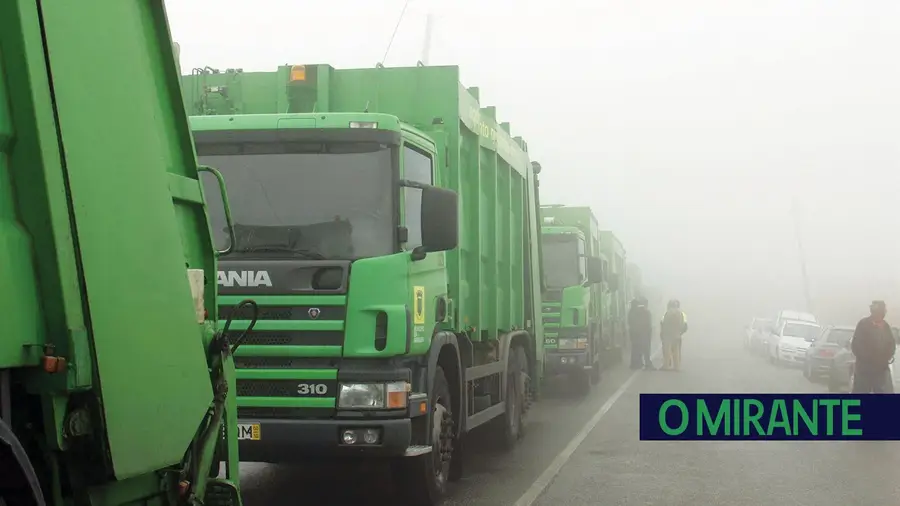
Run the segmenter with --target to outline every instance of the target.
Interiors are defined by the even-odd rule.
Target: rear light
[[[830,349],[822,349],[818,351],[818,355],[821,357],[832,357],[835,355],[835,351]]]

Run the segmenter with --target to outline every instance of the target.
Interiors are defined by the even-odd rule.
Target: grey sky
[[[798,258],[789,212],[792,192],[799,196],[816,308],[824,319],[845,320],[865,313],[868,300],[883,297],[900,312],[900,247],[897,204],[900,150],[900,82],[896,48],[900,47],[900,2],[868,0],[744,1],[710,0],[526,1],[412,0],[385,65],[413,65],[421,55],[425,14],[431,7],[436,17],[430,64],[460,64],[466,86],[480,86],[484,105],[495,105],[502,121],[511,121],[514,134],[526,137],[534,158],[543,164],[542,185],[544,202],[592,205],[605,225],[619,233],[646,278],[682,299],[688,312],[699,307],[734,313],[735,319],[802,303]],[[268,71],[284,63],[330,63],[338,67],[371,66],[381,60],[404,0],[253,1],[253,9],[230,8],[220,0],[183,0],[167,3],[174,38],[181,44],[183,69],[206,65]]]

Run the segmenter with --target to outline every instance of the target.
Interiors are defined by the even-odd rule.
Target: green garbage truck
[[[607,331],[606,337],[609,351],[606,356],[612,362],[621,361],[628,343],[627,334],[627,315],[629,304],[627,293],[628,282],[627,277],[627,263],[626,252],[623,244],[613,232],[608,230],[600,230],[600,249],[609,262],[609,268],[607,274],[607,305],[608,311],[605,316],[604,326]]]
[[[583,393],[589,392],[593,383],[600,380],[606,344],[603,339],[603,264],[605,260],[600,252],[600,237],[597,219],[589,207],[576,207],[557,205],[542,205],[541,209],[542,227],[542,265],[544,280],[542,316],[544,327],[545,372],[547,376],[565,374],[574,380],[576,388]]]
[[[479,89],[462,87],[457,66],[393,68],[339,69],[324,65],[286,65],[273,72],[199,69],[181,80],[200,162],[217,167],[226,178],[235,226],[235,243],[219,230],[225,221],[210,198],[216,243],[234,249],[219,262],[218,282],[223,314],[244,297],[253,297],[260,305],[259,322],[236,354],[241,458],[248,461],[279,462],[311,457],[379,458],[389,461],[399,489],[419,504],[434,504],[443,496],[448,482],[461,477],[465,433],[489,422],[497,440],[511,446],[522,434],[527,410],[539,387],[543,362],[541,311],[540,236],[535,172],[524,139],[511,136],[509,123],[497,123],[495,109],[479,105]],[[237,319],[232,328],[239,331],[248,323]]]
[[[217,329],[216,258],[178,77],[162,1],[43,2],[11,0],[0,3],[0,266],[0,302],[5,310],[3,338],[0,342],[0,504],[11,506],[132,505],[238,505],[236,410],[231,345]],[[220,461],[227,461],[227,476],[219,480]]]

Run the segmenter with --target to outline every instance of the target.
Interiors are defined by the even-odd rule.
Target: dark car
[[[806,351],[804,370],[804,377],[813,382],[823,382],[827,380],[830,374],[835,357],[841,350],[846,348],[854,333],[854,327],[846,326],[828,326],[812,343]]]
[[[773,324],[773,320],[768,318],[760,318],[756,317],[745,329],[745,339],[744,344],[746,348],[753,352],[762,354],[765,349],[766,341],[766,336],[768,335]]]

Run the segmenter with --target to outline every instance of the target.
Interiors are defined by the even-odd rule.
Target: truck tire
[[[578,395],[585,396],[589,395],[592,388],[591,371],[586,371],[582,370],[571,373],[570,377],[570,381],[572,381],[574,389]]]
[[[592,362],[592,369],[590,372],[590,377],[592,384],[597,384],[600,382],[602,374],[602,359],[601,361],[602,354],[595,352],[599,349],[600,343],[599,339],[595,339],[591,342],[590,349],[590,354]]]
[[[533,398],[530,398],[530,392],[533,390],[531,382],[532,380],[528,365],[529,364],[528,357],[523,346],[516,347],[520,369],[522,375],[523,381],[521,385],[522,409],[519,426],[519,433],[518,438],[521,439],[526,435],[527,431],[528,412],[530,408]]]
[[[434,376],[434,386],[428,402],[432,407],[432,451],[428,454],[415,457],[401,458],[395,462],[393,467],[394,487],[398,494],[405,497],[412,505],[435,506],[441,502],[446,493],[451,464],[450,459],[454,440],[453,429],[453,418],[450,388],[443,370],[441,366],[437,366]]]
[[[507,361],[507,376],[504,414],[494,420],[496,431],[502,449],[507,450],[512,449],[524,434],[523,424],[524,420],[525,403],[527,402],[524,377],[527,372],[527,357],[523,362],[522,357],[526,356],[522,347],[514,345],[509,351]]]

